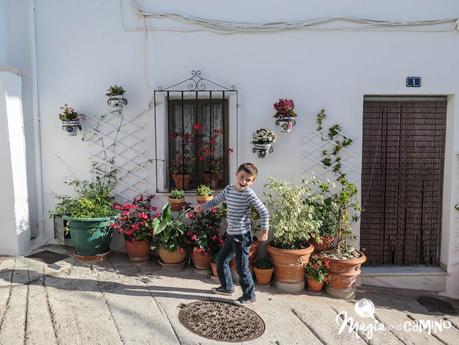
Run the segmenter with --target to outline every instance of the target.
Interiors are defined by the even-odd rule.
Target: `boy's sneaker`
[[[221,286],[217,287],[211,288],[212,291],[217,294],[231,296],[234,294],[235,290],[234,288],[228,290],[224,288]]]
[[[239,297],[238,299],[234,301],[234,305],[235,304],[239,306],[245,306],[252,305],[256,303],[256,298],[246,299],[242,297]]]

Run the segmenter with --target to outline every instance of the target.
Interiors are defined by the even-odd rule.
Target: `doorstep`
[[[406,289],[421,290],[435,292],[444,292],[446,288],[446,280],[448,275],[446,271],[439,267],[429,266],[371,266],[369,267],[362,267],[361,281],[361,285],[384,287]]]

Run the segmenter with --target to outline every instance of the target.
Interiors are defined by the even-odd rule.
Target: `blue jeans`
[[[237,270],[240,280],[240,284],[243,291],[243,299],[250,299],[255,298],[254,282],[253,281],[252,275],[249,269],[249,248],[253,241],[250,230],[248,233],[241,235],[228,235],[226,240],[223,246],[220,250],[216,258],[218,276],[222,287],[228,290],[230,290],[234,288],[229,264],[233,257],[236,256]]]

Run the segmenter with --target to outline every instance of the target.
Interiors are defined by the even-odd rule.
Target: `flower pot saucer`
[[[193,271],[199,275],[206,277],[209,277],[211,274],[211,270],[209,269],[199,269],[195,267],[193,267]]]
[[[80,262],[91,263],[96,262],[100,262],[104,260],[105,258],[111,251],[108,251],[104,253],[95,255],[79,255],[74,251],[72,254],[73,257]]]
[[[181,262],[177,263],[169,264],[171,263],[165,263],[159,259],[158,261],[162,268],[167,271],[174,272],[178,272],[183,270],[185,265],[186,259]]]
[[[306,295],[313,296],[320,296],[324,294],[324,290],[318,291],[314,291],[307,289],[306,288],[305,293]]]

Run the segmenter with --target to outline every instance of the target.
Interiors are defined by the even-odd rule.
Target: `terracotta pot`
[[[304,249],[297,249],[293,250],[281,249],[268,245],[267,249],[271,256],[272,261],[274,265],[275,279],[276,282],[290,284],[297,284],[303,282],[304,286],[304,281],[305,271],[304,267],[309,261],[310,256],[315,248],[311,245]]]
[[[274,268],[266,269],[260,269],[256,267],[253,267],[254,270],[257,282],[261,285],[268,285],[271,281],[274,270]]]
[[[308,242],[314,246],[314,252],[317,252],[329,249],[333,247],[335,243],[335,236],[321,236],[322,242],[320,243],[316,242],[312,237]]]
[[[186,255],[185,250],[181,249],[183,248],[178,248],[174,251],[170,251],[164,248],[160,247],[158,251],[158,253],[162,262],[168,264],[173,264],[180,263],[185,260]]]
[[[141,241],[125,241],[125,249],[128,256],[131,261],[136,263],[149,261],[150,255],[150,240],[143,240]]]
[[[178,189],[186,190],[190,189],[191,179],[191,175],[189,174],[174,174],[173,173],[172,178],[174,181],[175,187]]]
[[[198,204],[203,204],[213,199],[213,195],[209,196],[198,196],[196,197]]]
[[[326,258],[330,263],[329,274],[329,287],[336,289],[346,289],[354,287],[361,272],[361,266],[366,260],[366,256],[360,251],[361,256],[360,257],[347,260],[342,260]]]
[[[217,188],[218,187],[221,180],[222,180],[222,176],[217,172],[211,172],[213,173],[208,172],[204,172],[203,174],[202,172],[202,176],[205,184],[209,186],[213,189]]]
[[[184,198],[180,199],[173,199],[169,197],[168,199],[171,205],[171,211],[175,211],[173,212],[179,211],[182,209],[184,204],[185,204],[185,200]]]
[[[212,261],[210,263],[211,266],[212,276],[218,277],[217,266],[216,262]]]
[[[198,269],[210,269],[211,265],[211,259],[209,255],[208,254],[204,255],[201,254],[196,252],[193,250],[191,258],[194,266]]]
[[[307,283],[309,291],[318,292],[322,291],[325,281],[325,280],[319,283],[315,279],[307,277]]]

